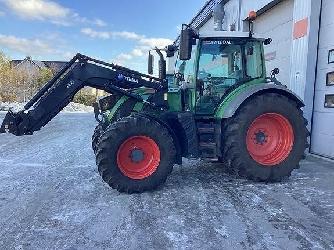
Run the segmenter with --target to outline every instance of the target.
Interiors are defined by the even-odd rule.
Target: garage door
[[[254,27],[254,31],[256,36],[266,38],[272,38],[273,42],[269,46],[265,46],[265,54],[267,70],[267,74],[270,75],[271,70],[275,68],[279,68],[281,72],[277,78],[284,84],[289,86],[290,76],[290,64],[292,41],[293,22],[293,18],[294,0],[285,0],[278,4],[274,7],[268,11],[261,15],[255,20]]]
[[[311,150],[313,153],[328,157],[334,158],[334,19],[332,18],[334,7],[334,0],[323,0],[322,16],[322,20],[320,34],[320,38],[317,76],[315,90],[315,101],[312,133],[311,142]]]

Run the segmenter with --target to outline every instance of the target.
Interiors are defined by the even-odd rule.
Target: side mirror
[[[191,29],[185,25],[183,25],[183,27],[186,26],[186,28],[184,29],[182,28],[180,39],[180,47],[179,56],[180,60],[187,60],[191,59],[192,45],[192,38],[193,40],[192,33],[193,33]]]
[[[271,38],[267,38],[266,40],[265,38],[264,45],[270,45],[272,41],[272,39]]]
[[[280,72],[279,68],[276,68],[272,70],[272,74],[276,75],[280,73]]]
[[[148,74],[152,75],[153,73],[153,71],[154,57],[149,51],[148,60]]]
[[[178,49],[173,45],[168,45],[166,49],[166,54],[168,58],[173,57],[175,53],[175,51]]]
[[[276,78],[274,77],[280,73],[280,72],[279,68],[276,68],[272,70],[271,73],[271,77],[274,78]]]

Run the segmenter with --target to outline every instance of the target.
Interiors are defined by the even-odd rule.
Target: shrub
[[[96,101],[96,96],[92,94],[88,93],[83,92],[85,91],[79,91],[75,96],[73,101],[77,103],[79,103],[83,104],[87,106],[93,106],[93,102],[94,104]]]

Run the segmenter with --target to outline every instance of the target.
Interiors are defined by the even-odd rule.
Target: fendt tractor
[[[174,44],[163,49],[153,48],[159,56],[159,77],[152,77],[154,53],[149,53],[148,61],[149,75],[144,74],[113,64],[108,63],[78,54],[25,105],[24,110],[17,112],[9,111],[4,118],[0,133],[11,133],[17,136],[30,135],[42,128],[64,108],[83,87],[88,86],[106,91],[110,95],[100,99],[94,106],[95,116],[98,123],[92,138],[92,145],[96,158],[98,170],[104,181],[114,188],[121,192],[131,193],[152,190],[164,183],[171,172],[174,164],[182,164],[182,157],[201,159],[218,162],[230,173],[255,181],[267,182],[277,182],[289,176],[293,170],[297,168],[308,146],[308,136],[307,123],[303,116],[303,101],[277,80],[278,69],[273,70],[270,77],[267,77],[264,58],[264,46],[270,44],[271,38],[263,39],[255,38],[252,32],[235,32],[217,31],[205,34],[195,30],[188,25],[183,25],[180,37]],[[171,61],[176,58],[174,72],[167,71],[165,55]]]

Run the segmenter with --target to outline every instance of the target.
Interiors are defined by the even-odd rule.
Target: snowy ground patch
[[[334,166],[332,162],[310,157],[301,163],[301,168],[293,172],[292,177],[282,183],[257,183],[228,175],[221,164],[185,159],[182,166],[175,166],[166,183],[155,191],[130,195],[121,194],[109,187],[98,174],[95,157],[91,145],[91,138],[96,122],[92,113],[60,113],[51,122],[31,136],[16,137],[9,134],[0,134],[0,249],[168,249],[334,249]],[[0,124],[5,115],[0,113]]]
[[[67,113],[76,112],[81,112],[85,113],[88,112],[93,112],[93,107],[84,105],[83,104],[71,102],[71,103],[66,106],[63,110],[62,112],[69,112]],[[0,111],[9,111],[10,109],[15,112],[22,110],[23,110],[26,103],[22,103],[14,102],[11,103],[7,102],[0,102]]]

